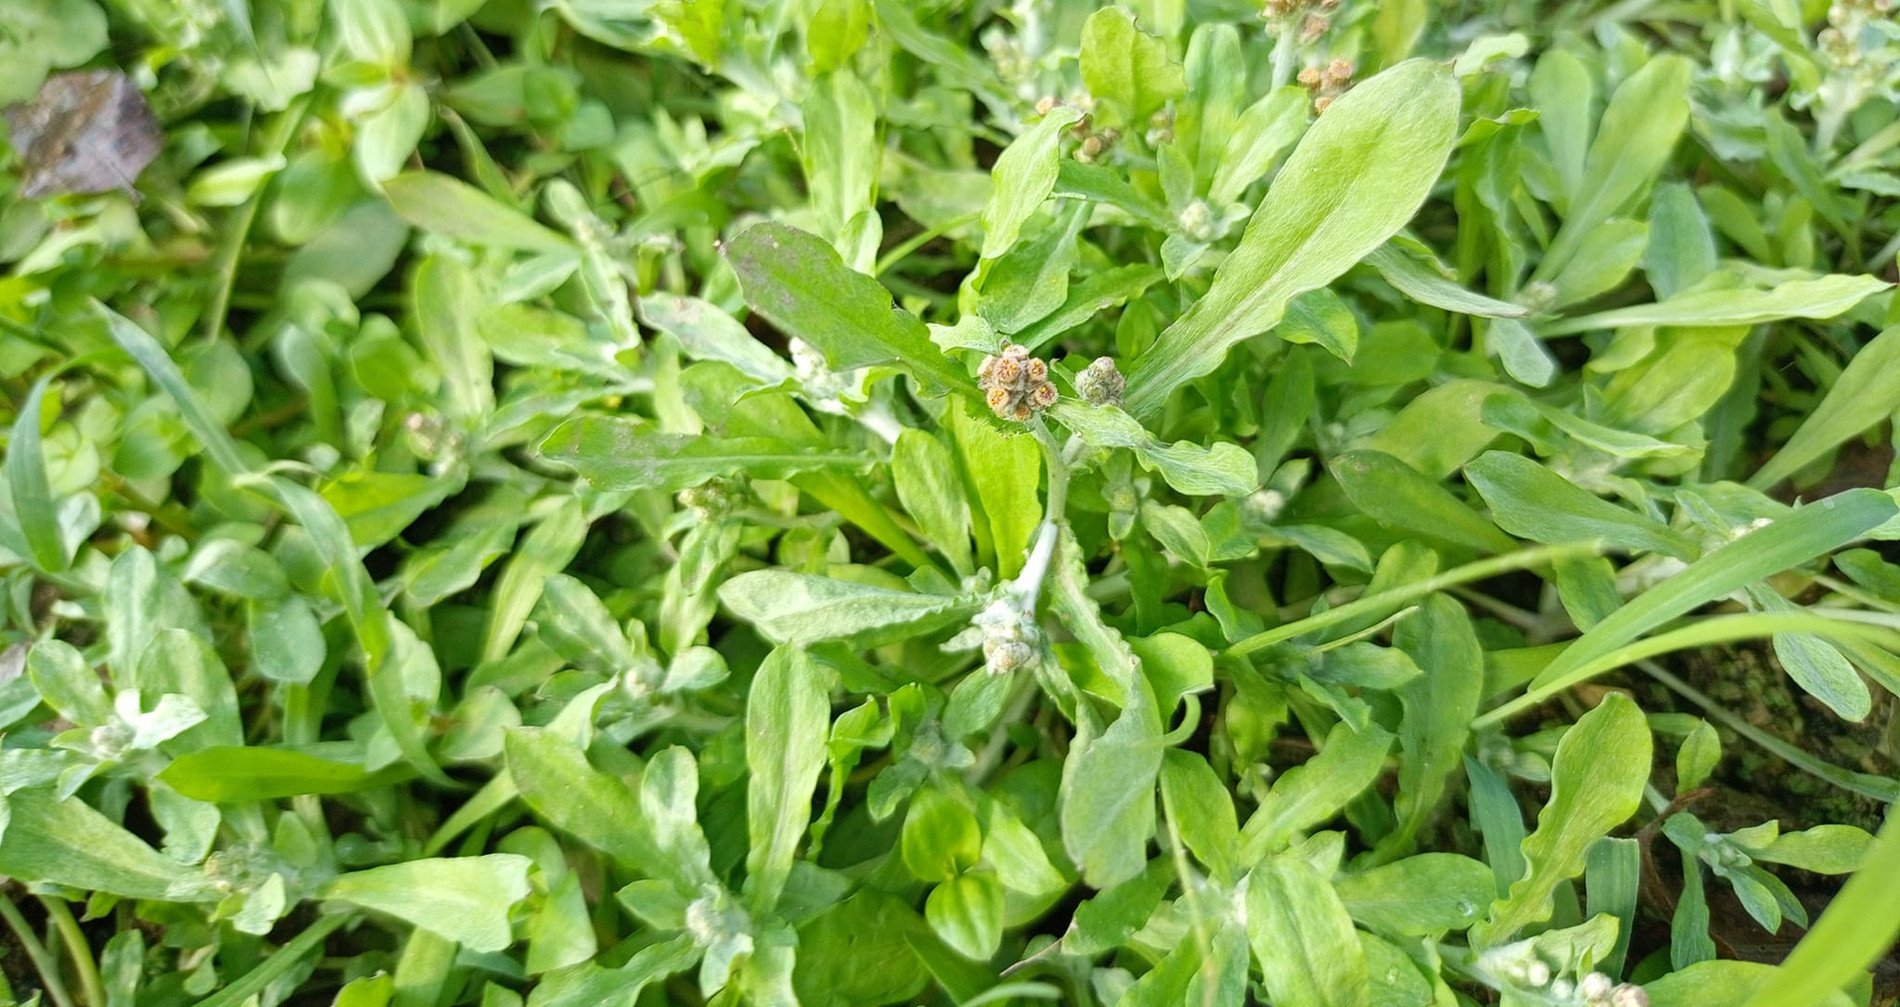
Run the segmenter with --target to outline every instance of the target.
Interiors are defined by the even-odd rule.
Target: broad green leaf
[[[926,539],[942,551],[959,571],[971,570],[970,536],[971,516],[965,497],[964,487],[951,451],[937,438],[921,430],[904,430],[893,445],[891,463],[892,482],[905,511],[917,522]]]
[[[974,397],[976,391],[967,371],[931,342],[926,326],[914,316],[892,306],[890,294],[872,278],[849,269],[827,242],[806,232],[778,223],[755,224],[727,243],[726,254],[752,308],[783,331],[815,347],[833,369],[846,370],[882,364],[901,365],[934,395],[954,391]]]
[[[974,812],[964,804],[931,788],[925,788],[913,798],[905,819],[899,842],[899,851],[905,867],[920,880],[936,883],[946,882],[975,865],[983,850],[983,836]]]
[[[1064,399],[1050,410],[1055,419],[1095,448],[1130,448],[1145,468],[1159,473],[1175,491],[1190,495],[1244,496],[1258,485],[1256,462],[1246,451],[1233,444],[1217,441],[1209,448],[1185,440],[1169,444],[1156,437],[1131,416],[1116,406],[1097,406],[1078,400]]]
[[[323,888],[322,897],[395,916],[474,951],[502,951],[512,943],[509,911],[530,893],[527,874],[531,862],[527,857],[511,854],[492,854],[474,857],[418,859],[342,874]]]
[[[1532,681],[1531,693],[1480,718],[1480,723],[1500,720],[1564,686],[1575,672],[1671,620],[1770,575],[1838,549],[1900,513],[1892,497],[1875,490],[1851,490],[1807,505],[1700,558],[1677,574],[1624,605],[1571,644]]]
[[[1330,884],[1299,853],[1285,852],[1269,857],[1253,869],[1247,880],[1247,933],[1269,996],[1275,1007],[1370,1007],[1370,983],[1365,955],[1345,906]]]
[[[782,646],[771,653],[756,674],[747,698],[745,718],[748,820],[751,845],[746,859],[748,903],[756,914],[769,911],[778,903],[811,817],[813,792],[826,761],[826,738],[831,718],[825,674],[802,650]]]
[[[925,916],[931,927],[951,948],[968,958],[985,961],[996,953],[1001,940],[1006,906],[1004,890],[994,874],[986,871],[977,871],[959,875],[935,887],[925,901]]]
[[[997,159],[991,170],[992,186],[990,197],[982,215],[983,237],[981,256],[983,260],[995,260],[1015,245],[1023,227],[1054,190],[1058,172],[1059,142],[1063,131],[1081,117],[1079,110],[1066,106],[1058,106],[1013,140]]]
[[[1377,451],[1361,450],[1344,453],[1333,460],[1330,469],[1351,502],[1377,521],[1429,538],[1452,543],[1482,552],[1503,553],[1516,548],[1516,542],[1445,488],[1395,458]]]
[[[1530,458],[1509,452],[1489,451],[1465,467],[1466,477],[1486,501],[1498,526],[1521,538],[1548,543],[1598,541],[1633,552],[1657,552],[1683,559],[1693,558],[1698,550],[1693,540],[1657,521],[1591,495]]]
[[[303,794],[337,794],[357,792],[371,785],[372,776],[360,766],[283,748],[218,746],[199,749],[177,757],[157,778],[185,796],[202,801],[221,803],[275,799]]]
[[[506,732],[504,750],[509,777],[526,805],[553,826],[572,835],[629,867],[646,870],[668,866],[646,826],[637,796],[624,780],[593,767],[576,743],[548,728],[519,728]]]
[[[1612,692],[1564,734],[1553,760],[1551,797],[1539,815],[1537,828],[1521,845],[1527,869],[1511,886],[1507,894],[1492,903],[1487,918],[1471,930],[1474,945],[1489,946],[1508,940],[1525,927],[1549,919],[1556,885],[1582,872],[1589,847],[1638,811],[1651,768],[1652,740],[1641,710],[1624,694]]]
[[[1900,327],[1883,331],[1854,354],[1814,411],[1808,415],[1780,450],[1747,481],[1750,486],[1764,490],[1794,475],[1860,433],[1890,417],[1900,406]]]
[[[1043,454],[1028,432],[1003,432],[974,413],[983,406],[968,405],[959,400],[951,403],[949,425],[966,483],[974,490],[973,507],[979,543],[992,558],[1000,577],[1013,577],[1019,572],[1031,540],[1044,517],[1039,491],[1043,473]]]
[[[1394,736],[1374,724],[1359,732],[1342,722],[1331,729],[1318,755],[1280,775],[1243,829],[1241,863],[1253,863],[1286,847],[1296,835],[1333,818],[1382,774]]]
[[[478,245],[512,251],[557,252],[579,253],[571,240],[459,180],[436,172],[419,171],[399,174],[383,181],[383,191],[398,215],[416,227]]]
[[[46,789],[18,790],[7,797],[8,820],[0,837],[0,875],[128,898],[183,902],[214,901],[222,896],[198,872],[153,850],[141,840],[76,797],[59,798]]]
[[[567,566],[578,553],[589,527],[583,503],[578,497],[568,497],[547,511],[520,542],[498,579],[490,605],[481,653],[483,660],[499,660],[507,656],[538,600],[548,577]]]
[[[1457,283],[1447,268],[1420,243],[1400,238],[1373,250],[1363,260],[1395,288],[1418,302],[1461,314],[1498,318],[1517,318],[1529,313],[1527,308],[1470,291]]]
[[[1155,787],[1163,756],[1160,720],[1142,685],[1132,691],[1140,698],[1129,703],[1113,723],[1097,737],[1079,732],[1065,761],[1060,796],[1060,822],[1065,847],[1084,878],[1093,888],[1107,888],[1138,875],[1146,862],[1146,847],[1155,830]]]
[[[284,479],[274,479],[270,487],[286,510],[303,526],[316,550],[330,567],[335,592],[364,656],[365,675],[372,704],[403,757],[426,777],[439,783],[448,783],[425,746],[420,724],[426,706],[433,706],[433,694],[424,705],[411,696],[404,681],[405,663],[412,660],[434,661],[433,653],[422,646],[412,632],[399,635],[374,583],[358,557],[344,522],[318,494]]]
[[[761,383],[774,384],[792,378],[792,365],[758,340],[727,312],[713,304],[695,297],[660,293],[641,298],[637,305],[642,322],[675,337],[689,356],[699,359],[723,361],[737,368],[750,378]]]
[[[1334,884],[1339,898],[1353,919],[1376,932],[1404,936],[1426,936],[1464,929],[1477,922],[1496,892],[1491,869],[1480,861],[1454,853],[1424,853],[1342,878]]]
[[[1176,748],[1165,751],[1160,776],[1162,802],[1172,827],[1179,833],[1190,851],[1221,878],[1233,877],[1238,850],[1239,832],[1235,809],[1225,786],[1203,757]]]
[[[1106,118],[1113,123],[1140,125],[1167,101],[1181,97],[1187,90],[1181,64],[1169,57],[1165,41],[1137,28],[1134,17],[1122,8],[1110,6],[1095,11],[1083,25],[1079,62],[1083,84],[1097,101],[1106,105],[1114,113]]]
[[[877,136],[879,117],[870,91],[854,73],[840,69],[817,78],[801,107],[805,123],[802,160],[813,209],[825,232],[848,258],[841,240],[851,219],[872,207],[875,197],[879,159]]]
[[[1781,834],[1765,846],[1750,848],[1750,854],[1756,861],[1782,864],[1817,873],[1838,875],[1856,872],[1867,860],[1875,838],[1856,826],[1840,824],[1821,824],[1805,830]]]
[[[1623,81],[1610,97],[1560,229],[1538,267],[1534,278],[1549,281],[1567,267],[1589,237],[1610,218],[1624,213],[1646,192],[1666,163],[1688,121],[1690,80],[1694,64],[1679,55],[1663,55],[1653,58]],[[1566,123],[1564,148],[1572,151],[1575,125]]]
[[[425,512],[435,506],[452,486],[445,481],[416,473],[354,471],[324,485],[321,491],[322,498],[343,520],[355,545],[366,548],[381,545],[398,536]]]
[[[36,382],[21,405],[8,442],[4,466],[4,473],[13,506],[13,516],[31,552],[31,558],[40,569],[54,573],[62,572],[68,567],[71,557],[61,534],[57,511],[58,504],[50,488],[42,445],[43,403],[50,380],[49,376]]]
[[[447,415],[471,426],[485,420],[494,411],[493,364],[489,349],[476,332],[475,316],[486,302],[473,270],[454,257],[432,254],[417,267],[412,284],[416,329],[423,351],[442,376],[441,402]]]
[[[863,648],[930,633],[967,617],[978,606],[975,597],[922,594],[857,582],[777,570],[757,570],[735,576],[719,587],[719,599],[729,610],[775,642],[799,646],[829,640],[841,640]]]
[[[1803,633],[1778,633],[1772,637],[1772,646],[1777,660],[1792,679],[1807,693],[1820,701],[1845,721],[1864,720],[1872,710],[1872,696],[1866,682],[1839,649],[1818,635]],[[1767,586],[1750,585],[1747,595],[1764,612],[1793,613],[1800,609]]]
[[[1634,326],[1716,327],[1759,324],[1784,319],[1828,319],[1842,314],[1870,296],[1890,288],[1890,284],[1871,276],[1836,274],[1811,279],[1787,281],[1769,289],[1703,288],[1685,292],[1656,304],[1619,308],[1560,321],[1541,327],[1544,335],[1562,335],[1594,330]]]
[[[1816,985],[1807,986],[1813,995],[1801,1000],[1764,999],[1764,995],[1782,972],[1772,965],[1752,961],[1712,960],[1698,962],[1643,984],[1651,1007],[1764,1007],[1768,1004],[1806,1003],[1816,1007],[1848,1007],[1855,1002],[1845,992]]]
[[[1177,387],[1218,368],[1230,347],[1274,327],[1292,297],[1326,285],[1387,240],[1415,214],[1443,167],[1454,140],[1460,93],[1445,67],[1416,59],[1381,72],[1340,97],[1303,138],[1253,216],[1239,244],[1216,273],[1211,288],[1136,361],[1129,377],[1127,409],[1138,418],[1156,411]]]
[[[1483,653],[1469,617],[1457,602],[1442,594],[1425,599],[1418,611],[1400,622],[1395,632],[1394,645],[1408,654],[1424,673],[1396,691],[1403,713],[1397,734],[1403,755],[1398,768],[1399,789],[1393,805],[1399,826],[1380,845],[1381,852],[1406,853],[1445,795],[1448,781],[1457,770],[1469,732],[1469,722],[1476,713],[1484,693]]]
[[[712,479],[745,476],[772,480],[815,470],[863,468],[868,461],[862,454],[833,451],[812,451],[766,436],[723,438],[659,432],[652,424],[610,416],[581,416],[563,422],[542,443],[539,450],[547,458],[568,465],[595,487],[609,491],[660,489],[672,492],[703,484]]]

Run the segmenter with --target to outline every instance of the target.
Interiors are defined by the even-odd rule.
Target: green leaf
[[[494,412],[493,363],[488,347],[476,332],[475,317],[486,302],[474,271],[454,257],[432,254],[416,268],[412,283],[416,329],[423,352],[442,376],[441,400],[445,414],[466,425],[475,426]]]
[[[838,639],[863,648],[930,633],[966,618],[977,608],[977,600],[969,596],[927,595],[856,582],[778,570],[756,570],[735,576],[719,587],[719,600],[736,616],[753,625],[761,634],[776,642],[798,646]]]
[[[1247,889],[1247,930],[1250,945],[1260,966],[1267,993],[1275,1007],[1370,1007],[1370,980],[1365,956],[1347,910],[1332,887],[1299,853],[1287,852],[1266,859],[1249,874]]]
[[[925,538],[943,552],[958,571],[969,571],[972,565],[970,546],[971,517],[954,456],[941,440],[924,431],[908,429],[900,434],[892,449],[891,465],[892,483],[905,510],[916,521]]]
[[[528,895],[529,858],[512,854],[491,854],[486,856],[411,860],[341,875],[323,888],[322,897],[391,915],[478,952],[499,952],[513,943],[508,912]]]
[[[1693,65],[1680,55],[1660,55],[1651,59],[1619,85],[1609,100],[1560,229],[1534,274],[1536,279],[1549,281],[1571,263],[1585,242],[1610,218],[1626,213],[1650,187],[1672,153],[1689,117],[1689,91]],[[1564,131],[1566,147],[1574,152],[1575,123]],[[1587,112],[1589,97],[1583,94],[1581,111]]]
[[[671,863],[660,855],[634,791],[620,778],[592,767],[581,748],[549,728],[516,728],[505,733],[504,752],[508,775],[526,805],[555,828],[565,831],[630,868],[649,870]]]
[[[1816,1007],[1850,1007],[1854,1002],[1845,991],[1809,985],[1812,995],[1800,1000],[1763,999],[1765,994],[1783,970],[1757,961],[1699,961],[1643,984],[1651,1007],[1764,1007],[1768,1004],[1806,1003]]]
[[[1416,59],[1381,72],[1340,97],[1303,138],[1250,221],[1239,245],[1216,272],[1211,288],[1137,360],[1129,376],[1127,409],[1138,418],[1156,411],[1178,386],[1217,369],[1231,347],[1275,326],[1292,297],[1327,284],[1386,241],[1415,214],[1445,164],[1454,139],[1460,92],[1443,65]]]
[[[1679,747],[1676,761],[1677,779],[1677,792],[1682,793],[1695,789],[1708,779],[1721,757],[1721,740],[1715,728],[1706,721],[1698,721]]]
[[[1482,669],[1484,655],[1469,616],[1457,602],[1442,594],[1425,599],[1419,611],[1400,622],[1395,632],[1394,645],[1409,655],[1424,673],[1396,691],[1403,713],[1399,722],[1398,739],[1403,754],[1398,771],[1399,790],[1393,805],[1399,826],[1380,845],[1380,851],[1407,852],[1446,793],[1448,780],[1459,768],[1471,721],[1477,711],[1485,690]]]
[[[1155,786],[1162,761],[1161,724],[1150,700],[1132,701],[1099,737],[1079,732],[1064,763],[1060,800],[1060,821],[1064,845],[1085,880],[1093,887],[1105,889],[1136,876],[1147,862],[1146,849],[1155,828]],[[1145,689],[1137,686],[1134,693],[1145,697]]]
[[[164,348],[144,329],[97,301],[92,301],[92,310],[105,321],[114,340],[175,403],[179,415],[214,464],[230,475],[245,473],[250,469],[238,450],[237,443],[188,382]]]
[[[1358,731],[1343,722],[1331,728],[1319,753],[1308,761],[1285,772],[1275,782],[1243,830],[1242,863],[1251,863],[1285,848],[1295,836],[1334,817],[1381,775],[1394,736],[1374,724]]]
[[[1751,487],[1764,490],[1801,471],[1847,441],[1891,416],[1900,406],[1900,326],[1883,331],[1854,354],[1817,407],[1804,420],[1778,452],[1747,481]]]
[[[892,306],[890,294],[872,278],[847,268],[829,244],[814,235],[782,224],[762,222],[749,228],[727,243],[726,254],[752,308],[784,332],[815,347],[834,370],[846,370],[882,364],[901,365],[933,395],[954,391],[974,398],[976,389],[967,371],[930,341],[927,328],[914,316]]]
[[[748,694],[745,714],[748,822],[751,844],[746,860],[746,896],[755,915],[777,906],[811,816],[813,792],[826,761],[826,738],[831,720],[826,676],[803,650],[783,646],[773,651],[758,670]]]
[[[1363,260],[1396,289],[1419,302],[1461,314],[1497,318],[1517,318],[1528,314],[1528,308],[1470,291],[1457,283],[1448,269],[1422,243],[1399,237],[1371,252]]]
[[[868,462],[862,454],[811,450],[765,436],[724,438],[659,432],[649,423],[609,416],[581,416],[563,422],[539,445],[542,456],[567,465],[594,486],[607,491],[658,489],[675,492],[719,478],[744,476],[778,480],[804,471],[863,468]]]
[[[1817,873],[1835,875],[1848,874],[1858,870],[1866,863],[1875,838],[1859,827],[1841,824],[1823,824],[1802,831],[1782,833],[1764,847],[1750,847],[1749,853],[1756,861],[1782,864]]]
[[[177,757],[157,778],[188,798],[215,803],[270,800],[302,794],[337,794],[358,792],[371,785],[372,776],[359,765],[331,760],[289,749],[261,747],[217,746],[198,749]]]
[[[7,796],[8,820],[0,837],[0,874],[125,898],[170,901],[215,901],[221,895],[192,869],[151,849],[141,840],[76,797],[61,799],[44,789],[19,790]]]
[[[557,252],[579,253],[573,243],[567,238],[459,180],[436,172],[418,171],[395,175],[383,181],[383,191],[398,216],[416,227],[477,245],[512,251]]]
[[[1641,710],[1624,694],[1612,692],[1564,734],[1553,760],[1551,796],[1539,816],[1537,828],[1521,845],[1527,868],[1504,896],[1492,903],[1488,917],[1471,930],[1473,945],[1490,946],[1509,939],[1525,927],[1550,918],[1556,886],[1583,871],[1589,847],[1638,811],[1651,768],[1652,740]]]
[[[1586,492],[1550,469],[1525,456],[1501,451],[1489,451],[1464,467],[1467,478],[1485,500],[1497,524],[1517,537],[1553,544],[1571,542],[1598,541],[1633,552],[1657,552],[1683,559],[1693,558],[1699,549],[1685,534]]]
[[[1196,754],[1176,749],[1165,751],[1160,776],[1162,802],[1170,822],[1190,851],[1221,878],[1231,878],[1235,872],[1235,857],[1238,852],[1239,832],[1235,808],[1226,787],[1205,759]]]
[[[1049,411],[1053,417],[1093,447],[1131,449],[1146,470],[1158,472],[1174,490],[1185,494],[1200,496],[1245,496],[1258,486],[1258,477],[1254,458],[1236,445],[1218,441],[1208,447],[1185,441],[1168,444],[1153,435],[1134,418],[1117,407],[1064,398]]]
[[[1528,694],[1479,718],[1480,724],[1501,720],[1570,684],[1570,679],[1580,669],[1671,620],[1770,575],[1838,549],[1900,513],[1892,497],[1875,490],[1851,490],[1808,505],[1701,557],[1677,574],[1622,606],[1572,643],[1533,680]]]
[[[48,479],[41,437],[44,397],[51,380],[49,376],[36,381],[22,405],[13,426],[4,461],[4,473],[11,497],[14,517],[29,548],[35,565],[47,572],[58,573],[68,568],[71,556],[62,537],[57,508]]]
[[[1873,276],[1836,274],[1801,280],[1792,280],[1767,289],[1705,288],[1684,292],[1660,303],[1615,309],[1563,320],[1541,327],[1546,336],[1632,326],[1716,327],[1758,324],[1785,319],[1830,319],[1842,314],[1869,297],[1888,289],[1891,285]]]
[[[1058,146],[1062,132],[1082,117],[1079,111],[1067,106],[1058,106],[1018,136],[998,157],[991,170],[992,184],[990,196],[982,214],[983,236],[981,255],[982,260],[995,260],[1015,245],[1023,227],[1053,191],[1058,175]]]
[[[974,492],[973,507],[980,545],[986,544],[1001,577],[1014,577],[1022,565],[1026,551],[1044,515],[1038,493],[1042,479],[1043,457],[1033,437],[1026,432],[1002,431],[974,414],[977,408],[958,400],[951,403],[949,425],[965,479]]]
[[[791,378],[794,372],[792,365],[754,337],[732,316],[716,305],[694,297],[660,293],[641,298],[638,304],[641,320],[648,325],[672,335],[690,357],[703,360],[719,360],[736,367],[748,377],[763,384],[776,384]]]
[[[378,546],[398,536],[425,512],[437,504],[451,486],[443,480],[413,473],[354,471],[322,486],[322,499],[344,520],[352,542],[359,547]]]
[[[985,870],[963,874],[937,885],[926,899],[925,916],[931,927],[951,948],[968,958],[985,962],[995,954],[1001,941],[1006,907],[1004,890],[994,874]]]
[[[1446,489],[1392,456],[1376,451],[1361,450],[1344,453],[1333,459],[1330,469],[1351,502],[1377,521],[1440,541],[1450,542],[1479,552],[1502,553],[1516,549],[1516,542]]]
[[[899,843],[900,854],[906,868],[920,880],[936,883],[948,882],[974,865],[983,852],[983,834],[974,813],[964,804],[930,787],[919,791],[913,799],[905,819]]]
[[[1094,12],[1083,25],[1080,50],[1080,70],[1083,84],[1097,101],[1105,104],[1113,114],[1105,117],[1111,123],[1140,125],[1167,101],[1181,97],[1187,91],[1181,64],[1170,57],[1165,41],[1138,29],[1134,17],[1120,7],[1105,7]]]
[[[1337,880],[1335,886],[1339,899],[1354,920],[1375,931],[1400,936],[1428,936],[1462,930],[1476,923],[1496,892],[1491,869],[1480,861],[1453,853],[1425,853]]]

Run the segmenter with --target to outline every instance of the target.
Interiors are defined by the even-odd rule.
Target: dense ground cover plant
[[[6,617],[0,655],[0,971],[10,1000],[68,1007],[1008,1003],[1313,1007],[1784,1007],[1892,1002],[1900,833],[1880,826],[1893,797],[1900,596],[1891,416],[1899,405],[1900,31],[1885,0],[1038,2],[859,0],[12,0],[0,9],[0,102],[13,103],[0,192],[0,389],[7,431],[0,527]]]

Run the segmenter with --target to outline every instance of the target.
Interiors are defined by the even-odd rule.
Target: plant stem
[[[103,983],[90,945],[64,900],[39,895],[39,900],[44,907],[74,963],[85,1002],[93,1007],[104,1007],[106,999]]]
[[[1602,546],[1596,542],[1551,546],[1540,546],[1479,560],[1420,581],[1376,594],[1363,596],[1354,601],[1254,635],[1233,644],[1222,653],[1229,657],[1244,657],[1270,646],[1313,632],[1353,620],[1386,607],[1403,604],[1460,585],[1543,564],[1601,554]]]
[[[261,207],[267,186],[260,186],[237,211],[217,250],[213,265],[214,282],[213,295],[203,320],[205,339],[216,339],[224,327],[234,288],[237,269],[244,245]],[[310,104],[308,95],[296,99],[280,114],[262,141],[262,157],[281,155],[286,151]]]
[[[59,973],[57,964],[43,943],[9,896],[0,895],[0,917],[14,933],[40,977],[44,991],[57,1007],[76,1007]]]
[[[290,971],[298,962],[320,948],[325,938],[354,918],[349,914],[324,915],[245,975],[199,1003],[196,1007],[236,1007],[260,992],[273,981]]]

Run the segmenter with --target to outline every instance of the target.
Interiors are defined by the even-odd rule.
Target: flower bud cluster
[[[1309,67],[1299,73],[1298,82],[1314,94],[1314,111],[1321,114],[1350,86],[1355,69],[1351,62],[1343,59],[1334,59],[1325,68]]]
[[[979,387],[985,392],[987,404],[1001,418],[1025,422],[1037,413],[1055,403],[1060,394],[1048,380],[1047,366],[1043,361],[1030,357],[1027,348],[1019,345],[1009,345],[999,354],[985,357],[979,371]]]

